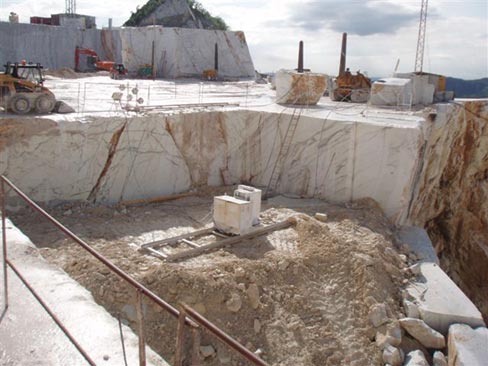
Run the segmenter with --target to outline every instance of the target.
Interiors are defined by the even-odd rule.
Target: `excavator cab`
[[[55,108],[56,102],[55,96],[50,90],[43,86],[44,79],[42,75],[42,66],[38,63],[35,64],[22,62],[20,63],[8,63],[4,65],[5,69],[4,73],[0,75],[0,106],[6,111],[11,111],[16,114],[26,114],[33,111],[39,114],[44,114],[52,112]]]

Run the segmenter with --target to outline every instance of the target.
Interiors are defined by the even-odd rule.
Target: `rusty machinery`
[[[332,89],[332,93],[330,93],[331,99],[335,101],[347,101],[360,103],[364,103],[368,101],[371,88],[371,80],[363,74],[357,71],[356,75],[353,75],[346,66],[347,33],[343,33],[342,42],[339,73],[338,77],[334,80],[334,84]]]
[[[103,70],[107,71],[111,71],[115,63],[112,61],[108,61],[100,60],[97,54],[94,50],[77,46],[76,45],[75,52],[75,72],[86,72]]]

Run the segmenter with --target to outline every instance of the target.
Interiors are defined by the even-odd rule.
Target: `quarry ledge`
[[[216,111],[185,111],[145,115],[109,116],[105,115],[63,116],[6,118],[2,135],[6,137],[0,147],[4,152],[0,161],[0,171],[36,200],[42,202],[88,200],[93,203],[114,203],[125,200],[142,199],[182,192],[204,185],[212,186],[247,183],[266,188],[278,159],[293,112],[293,108],[271,105],[265,107],[235,108]],[[366,197],[375,198],[390,219],[402,224],[406,219],[427,128],[425,118],[419,113],[372,109],[355,105],[346,107],[341,103],[325,102],[316,107],[303,110],[281,171],[276,193],[293,193],[305,197],[323,198],[336,202],[345,202]],[[10,200],[9,204],[14,206],[18,203]]]

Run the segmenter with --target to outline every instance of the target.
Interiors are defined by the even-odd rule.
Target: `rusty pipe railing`
[[[2,218],[1,216],[2,224],[2,228],[3,258],[3,264],[4,286],[4,297],[5,295],[4,304],[4,313],[8,308],[8,286],[7,263],[7,247],[6,242],[7,244],[6,233],[6,220],[5,195],[5,185],[3,179],[0,182],[0,192],[1,206]]]
[[[101,254],[95,250],[86,243],[44,210],[33,201],[11,182],[5,176],[1,176],[2,181],[6,183],[13,191],[36,211],[43,216],[61,231],[91,254],[110,269],[110,270],[154,302],[176,318],[179,318],[179,311],[171,305],[162,299],[153,292],[131,277],[126,273],[107,259]],[[191,320],[187,318],[186,321],[187,325],[195,327],[197,325]]]
[[[186,305],[182,305],[182,310],[181,312],[162,299],[119,268],[102,255],[95,250],[49,214],[27,196],[7,178],[3,174],[0,178],[0,185],[2,216],[2,230],[4,258],[4,267],[5,269],[7,260],[6,243],[6,227],[5,223],[6,219],[5,204],[6,197],[4,184],[6,184],[22,199],[37,212],[43,216],[66,235],[86,250],[121,278],[130,284],[137,292],[137,302],[136,307],[138,315],[139,331],[139,351],[140,366],[146,366],[142,302],[142,295],[146,296],[159,306],[178,319],[178,328],[176,357],[177,361],[182,362],[183,357],[181,351],[183,344],[184,330],[185,326],[189,326],[192,331],[193,343],[193,362],[195,366],[199,364],[199,354],[200,336],[198,330],[200,325],[228,346],[236,351],[248,360],[259,366],[270,366],[266,362],[253,353],[205,318],[193,309]]]

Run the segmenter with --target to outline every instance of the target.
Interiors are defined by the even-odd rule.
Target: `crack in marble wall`
[[[110,141],[110,146],[108,152],[107,158],[95,184],[91,190],[86,200],[95,203],[97,198],[97,195],[101,187],[102,181],[107,174],[110,168],[115,155],[117,151],[117,148],[119,144],[120,138],[126,127],[128,123],[128,120],[126,120],[122,127],[114,132]]]

